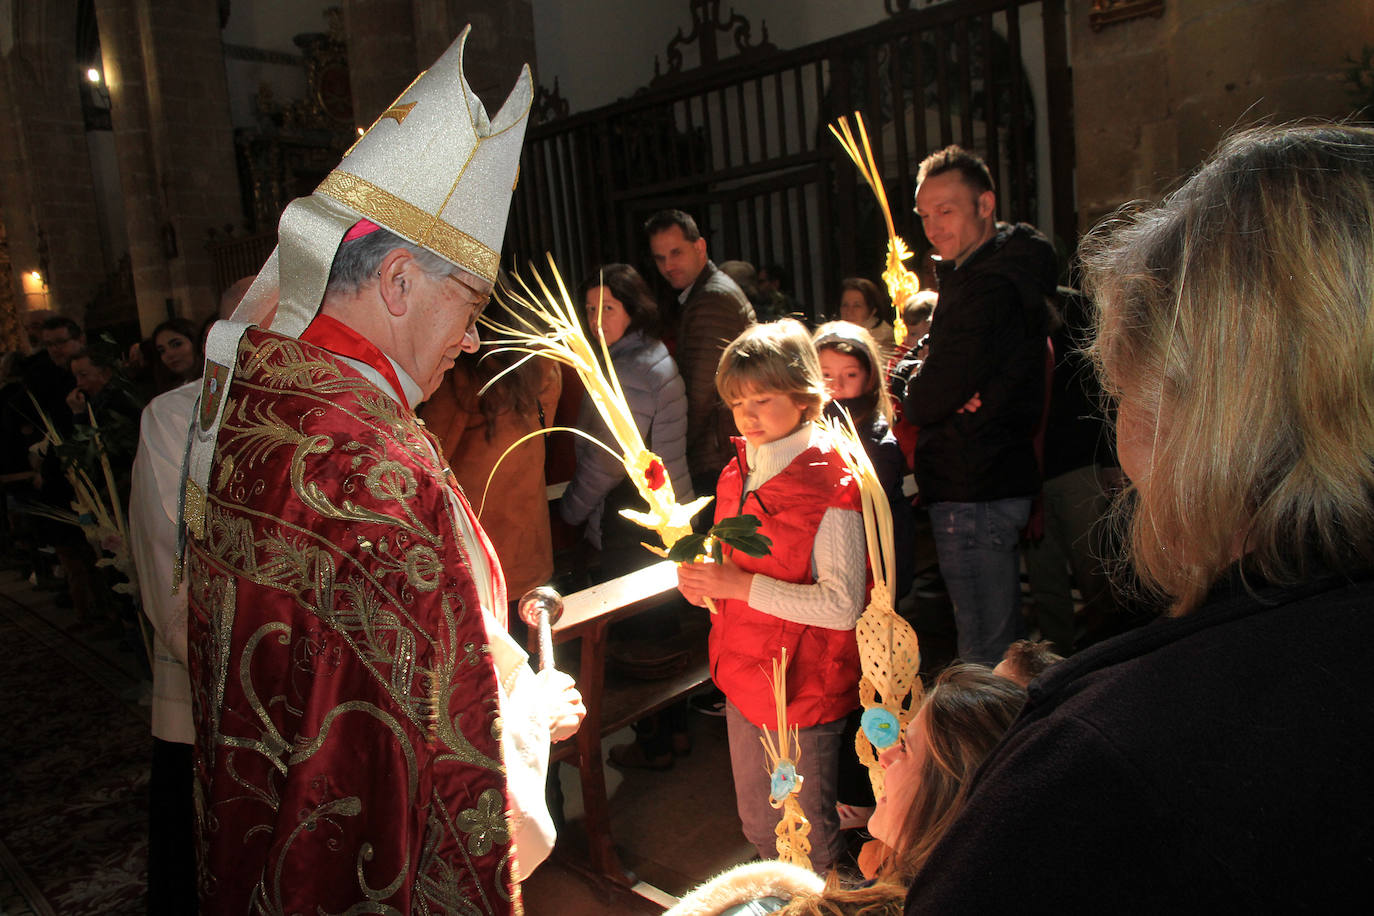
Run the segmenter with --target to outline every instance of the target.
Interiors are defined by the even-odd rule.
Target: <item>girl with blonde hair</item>
[[[1024,688],[980,665],[956,664],[945,669],[923,699],[921,707],[904,731],[903,740],[880,755],[885,771],[885,793],[868,827],[884,849],[876,880],[858,887],[844,888],[834,874],[822,889],[817,883],[779,881],[793,876],[768,869],[746,868],[724,875],[693,893],[684,904],[666,916],[698,916],[727,913],[752,895],[763,912],[762,896],[777,902],[776,916],[898,916],[908,887],[919,875],[932,849],[963,807],[973,774],[1011,724],[1027,699]]]

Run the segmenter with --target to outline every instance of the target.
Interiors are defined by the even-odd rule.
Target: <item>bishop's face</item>
[[[492,283],[456,267],[450,274],[438,279],[420,271],[410,294],[408,331],[413,367],[407,367],[427,399],[436,389],[461,352],[475,353],[480,345],[476,322],[490,298]]]

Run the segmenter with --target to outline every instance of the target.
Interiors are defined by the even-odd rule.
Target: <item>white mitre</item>
[[[279,244],[233,317],[250,324],[266,315],[273,294],[280,288],[280,304],[271,329],[293,337],[303,331],[318,310],[335,253],[346,231],[363,217],[487,280],[494,283],[533,92],[529,67],[525,66],[501,110],[491,119],[463,75],[463,48],[472,26],[468,26],[430,69],[421,73],[355,144],[311,196],[293,201],[284,211],[279,227]]]
[[[364,218],[480,277],[494,283],[533,92],[528,64],[496,117],[491,119],[463,75],[463,52],[470,24],[428,71],[423,71],[347,152],[342,160],[310,196],[293,200],[280,217],[277,246],[229,321],[217,322],[206,342],[206,368],[189,448],[183,519],[195,537],[202,534],[204,501],[219,427],[240,339],[249,325],[262,323],[275,304],[272,331],[296,337],[310,324],[320,307],[335,254],[348,229]]]

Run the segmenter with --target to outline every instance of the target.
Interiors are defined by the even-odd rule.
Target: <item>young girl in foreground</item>
[[[768,769],[758,729],[777,729],[776,712],[768,677],[783,646],[788,651],[787,722],[800,727],[798,772],[804,779],[799,799],[811,826],[812,865],[822,873],[833,865],[843,846],[835,808],[837,769],[846,715],[858,705],[859,658],[854,629],[866,597],[866,555],[859,489],[843,462],[817,424],[826,397],[816,351],[805,328],[793,319],[751,326],[728,346],[719,363],[715,384],[742,434],[735,441],[737,455],[722,472],[716,494],[716,521],[748,513],[761,519],[760,532],[773,540],[769,555],[759,559],[727,550],[724,564],[686,564],[679,568],[679,589],[697,606],[712,597],[719,612],[711,618],[710,661],[713,679],[727,698],[726,715],[738,810],[746,837],[765,859],[776,856],[774,829],[780,814],[769,805]]]
[[[859,887],[843,888],[833,874],[823,887],[819,877],[776,863],[749,863],[725,873],[693,891],[664,916],[719,916],[744,912],[772,912],[779,916],[900,916],[909,886],[921,880],[921,873],[933,849],[966,804],[972,776],[1015,719],[1027,699],[1026,689],[980,665],[956,664],[945,669],[923,699],[920,709],[904,729],[903,740],[879,757],[885,770],[885,792],[869,825],[876,854],[859,856],[861,866],[871,857],[871,881]]]

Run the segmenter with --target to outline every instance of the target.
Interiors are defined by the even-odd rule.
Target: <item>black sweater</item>
[[[1270,912],[1351,910],[1374,874],[1374,678],[1374,583],[1368,575],[1249,595],[1234,574],[1198,610],[1184,617],[1164,619],[1094,647],[1063,663],[1032,684],[1027,708],[976,776],[968,806],[933,854],[908,897],[906,913]]]
[[[1055,293],[1056,261],[1051,243],[1027,224],[998,224],[996,234],[957,268],[949,263],[938,268],[940,292],[929,335],[929,355],[904,388],[903,417],[920,427],[914,469],[923,502],[949,501],[976,502],[1035,495],[1041,484],[1031,438],[1043,411],[1045,392],[1047,313],[1045,298]],[[982,407],[973,413],[957,412],[975,392],[981,395]]]

